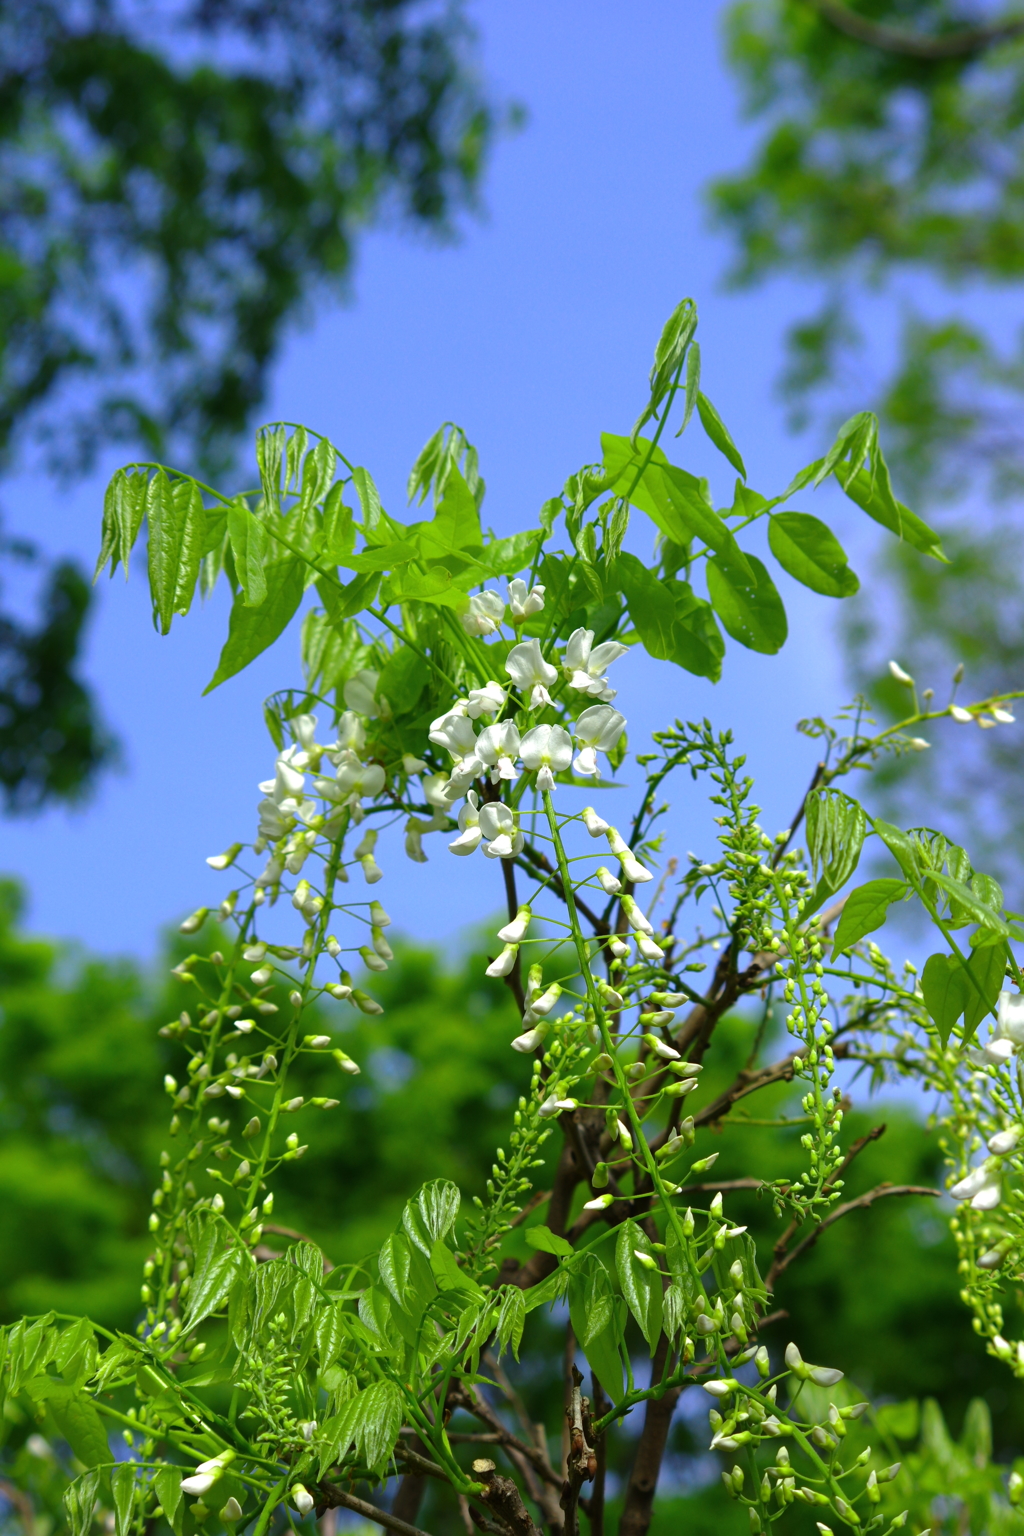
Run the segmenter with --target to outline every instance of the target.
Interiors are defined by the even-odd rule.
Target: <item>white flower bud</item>
[[[612,896],[617,895],[622,889],[622,882],[604,866],[600,866],[596,872],[596,876],[602,888],[607,895]]]
[[[581,815],[587,830],[591,836],[596,838],[609,832],[610,826],[592,807],[588,806],[583,809]]]
[[[950,709],[950,714],[953,719],[960,723],[973,723],[974,717],[971,712],[963,707],[954,705]]]
[[[1018,1143],[1022,1134],[1022,1127],[1015,1126],[991,1136],[988,1142],[988,1150],[994,1155],[1004,1155],[1014,1150]]]
[[[378,928],[384,928],[391,925],[392,920],[387,912],[379,901],[375,900],[370,905],[370,920],[372,925]]]
[[[888,668],[891,675],[895,680],[905,686],[910,687],[914,687],[914,679],[894,660],[890,660],[888,664]]]
[[[500,954],[485,968],[485,975],[495,979],[504,977],[510,974],[514,966],[518,952],[518,944],[512,943],[506,943]]]
[[[242,850],[244,845],[240,843],[235,843],[223,853],[215,856],[211,856],[206,859],[207,865],[216,870],[224,870],[232,864]]]
[[[375,1000],[357,988],[351,992],[351,999],[362,1012],[368,1015],[378,1015],[383,1013],[383,1007]]]
[[[512,1041],[512,1048],[516,1051],[523,1054],[531,1054],[538,1048],[549,1031],[550,1026],[545,1022],[541,1022],[537,1026],[522,1034]]]
[[[586,1202],[583,1207],[584,1210],[597,1211],[601,1211],[606,1209],[612,1204],[615,1197],[610,1193],[606,1192]]]
[[[631,927],[637,932],[649,936],[653,935],[654,930],[649,920],[632,897],[627,895],[622,898],[622,908]]]
[[[795,1343],[791,1342],[787,1345],[785,1352],[785,1363],[792,1373],[802,1380],[808,1378],[809,1372]]]
[[[498,930],[497,937],[507,944],[519,944],[525,936],[531,920],[532,914],[530,906],[524,904],[519,907],[515,917],[502,928]]]
[[[179,931],[183,934],[193,934],[201,928],[210,910],[204,906],[195,911],[179,925]]]
[[[219,1512],[219,1517],[226,1523],[232,1524],[241,1519],[243,1511],[237,1500],[232,1495]]]
[[[331,1042],[331,1036],[320,1034],[318,1035],[307,1035],[304,1040],[305,1046],[310,1049],[321,1050],[330,1046]]]
[[[312,1496],[303,1485],[300,1483],[293,1486],[290,1493],[290,1501],[303,1518],[311,1512],[315,1505],[315,1501]]]

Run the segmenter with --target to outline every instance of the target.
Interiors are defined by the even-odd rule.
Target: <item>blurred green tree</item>
[[[885,425],[903,495],[932,505],[952,565],[923,575],[897,548],[880,555],[884,583],[852,606],[846,632],[855,680],[885,708],[889,686],[877,687],[878,673],[891,655],[940,692],[961,659],[978,688],[1020,677],[1024,666],[1019,506],[1024,477],[1021,393],[1024,388],[1024,333],[1009,316],[1024,273],[1024,115],[1024,23],[1013,8],[946,0],[738,0],[725,13],[729,55],[761,132],[748,166],[709,189],[714,216],[736,242],[731,281],[745,285],[792,273],[818,294],[818,309],[791,328],[783,387],[798,427],[814,412],[843,410],[856,377],[858,400],[869,386]],[[967,840],[1003,871],[1017,895],[1024,894],[1016,870],[1024,840],[1024,809],[1015,791],[1017,751],[1010,739],[986,744],[985,765],[967,733],[932,785],[956,814]]]
[[[53,468],[70,473],[86,468],[106,440],[128,443],[213,473],[224,466],[258,402],[287,325],[347,281],[357,234],[376,217],[389,216],[442,237],[452,234],[458,210],[473,199],[495,119],[472,67],[472,35],[459,0],[438,8],[412,0],[200,0],[138,8],[115,0],[5,0],[0,7],[0,467],[31,441],[40,442]],[[65,564],[51,570],[36,630],[7,613],[0,618],[0,791],[11,812],[82,795],[111,756],[111,744],[75,666],[89,590]]]

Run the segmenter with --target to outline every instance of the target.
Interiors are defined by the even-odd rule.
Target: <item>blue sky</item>
[[[499,144],[486,181],[482,217],[465,221],[461,242],[441,247],[390,229],[373,232],[362,243],[350,305],[324,294],[283,349],[264,417],[301,420],[329,435],[351,460],[369,466],[389,507],[402,516],[407,469],[426,438],[444,418],[459,421],[478,448],[488,486],[485,515],[499,533],[524,525],[571,471],[599,456],[599,432],[628,430],[644,397],[646,376],[660,324],[684,293],[700,304],[704,383],[744,452],[753,486],[774,492],[816,448],[788,437],[773,391],[785,325],[808,307],[796,285],[776,284],[768,294],[731,294],[721,287],[729,247],[708,228],[701,192],[710,177],[741,165],[752,138],[721,56],[720,6],[650,0],[645,4],[481,0],[474,10],[482,33],[482,66],[494,90],[525,103],[527,126]],[[198,904],[218,900],[226,880],[207,871],[204,856],[253,833],[257,782],[270,773],[273,752],[260,718],[263,695],[298,680],[296,634],[287,635],[242,676],[202,698],[227,627],[224,591],[160,639],[152,629],[143,574],[102,584],[84,668],[124,746],[125,771],[109,776],[88,808],[0,824],[0,867],[26,883],[31,926],[105,952],[152,956],[162,926]],[[785,826],[814,762],[814,745],[793,732],[798,716],[831,712],[844,701],[841,661],[832,638],[835,606],[784,581],[791,639],[779,658],[760,658],[730,643],[723,681],[715,687],[634,653],[617,665],[615,680],[633,741],[674,715],[704,715],[733,728],[749,757],[768,826]],[[386,881],[375,889],[405,931],[434,940],[453,935],[500,903],[493,864],[451,858],[435,837],[428,866],[414,866],[386,850]],[[26,478],[6,482],[4,498],[8,526],[57,551],[95,559],[104,473],[64,491]],[[670,851],[709,850],[710,824],[688,779],[681,782]],[[858,554],[869,545],[853,508],[822,491],[815,506]],[[678,448],[681,463],[713,475],[723,497],[732,481],[695,431]]]

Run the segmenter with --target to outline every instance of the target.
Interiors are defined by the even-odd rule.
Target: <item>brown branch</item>
[[[986,26],[963,29],[931,37],[870,20],[836,0],[808,0],[814,9],[835,28],[852,39],[882,51],[927,62],[942,62],[957,59],[965,59],[1024,34],[1024,18],[1011,18]]]
[[[566,1462],[567,1473],[560,1500],[560,1506],[565,1515],[565,1536],[579,1536],[578,1506],[583,1482],[592,1480],[597,1470],[597,1458],[589,1443],[590,1405],[580,1392],[583,1376],[573,1363],[570,1399],[566,1412],[569,1434],[569,1447]]]
[[[814,1245],[826,1228],[853,1211],[870,1207],[876,1199],[893,1196],[922,1195],[940,1197],[944,1191],[933,1187],[908,1185],[892,1185],[884,1183],[862,1195],[837,1207],[825,1217],[815,1230],[790,1252],[782,1255],[781,1259],[773,1262],[769,1275],[769,1284],[793,1262]]]
[[[424,1456],[426,1445],[416,1436],[411,1447],[399,1441],[395,1448],[395,1457],[405,1463],[408,1469],[402,1477],[392,1503],[392,1514],[403,1521],[413,1522],[418,1514],[426,1488],[426,1476],[439,1476],[448,1480],[444,1471]]]
[[[777,844],[772,856],[771,865],[773,869],[777,868],[805,815],[808,801],[810,796],[822,781],[826,772],[826,763],[820,760],[816,767],[810,783],[802,799],[795,816],[792,821],[785,839],[782,843]],[[812,0],[813,4],[818,5],[818,0]],[[829,4],[831,0],[824,0],[824,4]]]
[[[551,1191],[539,1190],[532,1195],[527,1203],[515,1214],[509,1218],[508,1224],[510,1228],[520,1225],[535,1209],[551,1198]]]
[[[485,1457],[473,1461],[471,1469],[473,1477],[485,1486],[483,1493],[478,1495],[512,1536],[541,1536],[524,1503],[518,1487],[513,1479],[499,1475],[494,1462]]]
[[[324,1509],[342,1507],[353,1511],[374,1522],[399,1533],[399,1536],[430,1536],[421,1529],[372,1504],[349,1493],[335,1485],[321,1482],[317,1487],[321,1497],[317,1505],[318,1513]]]
[[[708,1125],[722,1118],[739,1101],[762,1088],[778,1082],[792,1080],[794,1058],[801,1053],[794,1051],[784,1058],[771,1065],[755,1071],[741,1071],[733,1083],[712,1102],[694,1115],[695,1125]]]
[[[551,1466],[546,1454],[535,1445],[528,1444],[509,1431],[493,1408],[476,1389],[468,1391],[460,1387],[449,1392],[447,1402],[452,1407],[463,1408],[489,1426],[493,1440],[488,1437],[489,1443],[496,1443],[526,1461],[547,1484],[561,1490],[562,1480]]]
[[[822,1185],[823,1190],[827,1190],[835,1184],[865,1147],[885,1134],[886,1125],[882,1123],[872,1128],[863,1136],[854,1141],[840,1164]],[[800,1224],[795,1217],[776,1243],[773,1252],[773,1260],[766,1279],[766,1290],[770,1293],[773,1288],[774,1279],[787,1265],[783,1260],[789,1245],[798,1230]]]

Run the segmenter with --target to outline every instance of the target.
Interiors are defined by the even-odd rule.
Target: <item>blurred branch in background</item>
[[[728,50],[761,135],[747,168],[710,188],[714,216],[734,237],[733,283],[754,284],[788,272],[810,280],[820,293],[817,309],[791,330],[782,387],[798,429],[815,413],[845,412],[855,377],[860,401],[870,371],[902,494],[925,505],[940,528],[952,565],[923,579],[899,549],[880,554],[882,584],[872,600],[860,597],[844,632],[856,684],[867,690],[891,655],[939,693],[961,659],[978,689],[1011,686],[1024,674],[1019,504],[1024,482],[1024,436],[1020,427],[1024,372],[1024,331],[1016,331],[1005,310],[1024,276],[1024,133],[1019,106],[1024,79],[1024,21],[1011,7],[980,8],[952,0],[744,0],[727,8]],[[976,847],[986,843],[1009,875],[1024,847],[1024,808],[1014,790],[1015,754],[997,750],[982,772],[975,733],[964,733],[955,765],[934,783]],[[886,688],[875,688],[876,703],[891,704]],[[889,787],[898,801],[900,770]]]
[[[358,234],[375,219],[391,218],[442,239],[454,235],[459,210],[472,204],[497,119],[473,70],[473,35],[458,0],[438,6],[415,0],[201,0],[141,7],[95,0],[4,0],[0,14],[0,461],[9,464],[33,441],[60,473],[85,471],[105,441],[130,444],[153,456],[174,455],[197,470],[222,471],[261,399],[286,328],[346,286]],[[36,635],[1,617],[0,775],[11,811],[82,796],[109,755],[95,708],[73,672],[89,591],[68,565],[51,571],[42,630]]]

